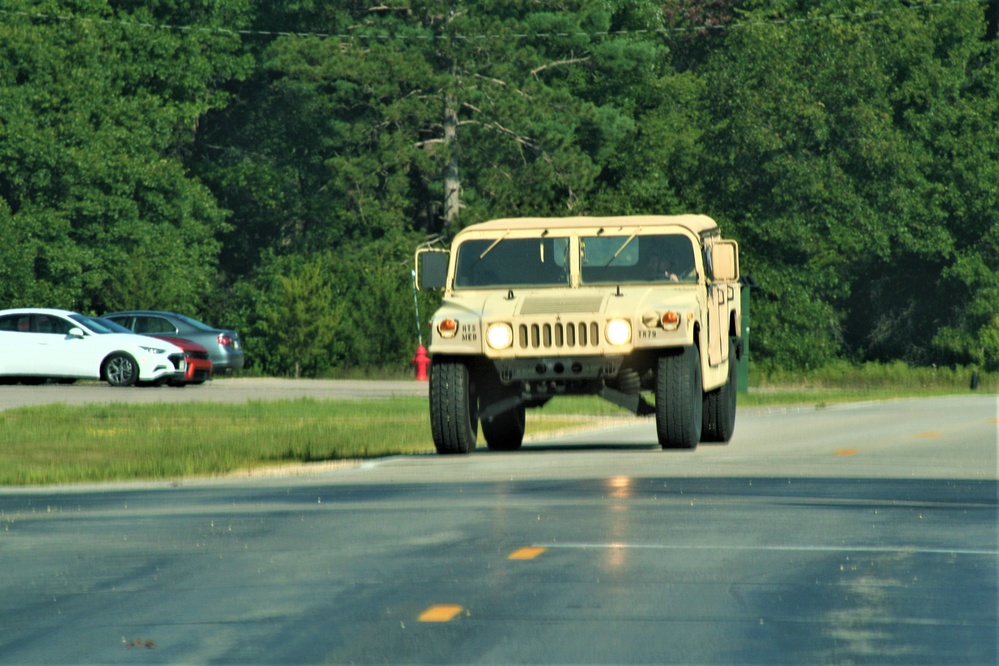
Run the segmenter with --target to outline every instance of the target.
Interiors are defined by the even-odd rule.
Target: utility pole
[[[449,157],[444,176],[444,206],[443,215],[446,229],[453,234],[457,229],[457,220],[460,209],[460,191],[461,185],[458,170],[458,141],[457,132],[458,122],[456,100],[453,90],[448,89],[444,94],[444,142],[449,152]],[[456,73],[453,68],[451,80],[452,86],[457,77]]]
[[[443,123],[444,141],[449,157],[444,176],[444,192],[443,213],[445,233],[455,233],[458,229],[458,218],[460,211],[460,194],[461,186],[458,169],[458,111],[456,93],[458,85],[458,73],[453,36],[450,32],[456,13],[455,5],[452,1],[449,7],[446,28],[449,34],[447,42],[451,73],[447,86],[443,94]]]

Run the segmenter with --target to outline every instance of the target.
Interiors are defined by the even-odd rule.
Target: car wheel
[[[489,449],[495,451],[513,451],[521,448],[525,430],[525,406],[521,404],[489,419],[480,420],[483,434]]]
[[[711,442],[727,443],[734,434],[736,411],[737,380],[736,375],[736,354],[737,344],[735,338],[730,338],[729,347],[729,371],[726,383],[720,387],[704,395],[702,426],[702,441]]]
[[[477,399],[474,385],[468,365],[460,361],[436,360],[431,364],[430,381],[430,414],[432,437],[438,454],[465,454],[475,450],[478,428]]]
[[[136,361],[130,355],[123,353],[114,353],[105,360],[102,375],[111,386],[118,387],[132,386],[137,383],[138,375],[138,367]]]
[[[703,397],[701,372],[698,348],[694,345],[677,350],[670,350],[659,358],[655,392],[655,411],[658,441],[663,449],[695,449],[701,436]]]

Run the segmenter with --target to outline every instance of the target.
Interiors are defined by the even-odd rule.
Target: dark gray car
[[[161,311],[135,310],[110,313],[103,316],[137,333],[154,336],[168,335],[197,343],[208,349],[215,375],[241,370],[244,365],[244,354],[239,334],[236,330],[215,328],[185,315]]]

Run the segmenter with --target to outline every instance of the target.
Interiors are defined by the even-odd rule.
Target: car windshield
[[[101,326],[108,330],[94,330],[98,333],[123,333],[134,334],[134,332],[127,328],[111,320],[103,318],[95,317],[88,320],[94,323],[93,324]]]
[[[85,328],[94,333],[101,334],[120,332],[109,327],[114,325],[110,322],[96,318],[89,317],[79,314],[73,314],[68,316],[78,323],[82,324]]]
[[[177,314],[179,315],[174,315],[176,319],[180,320],[190,326],[199,330],[209,332],[216,330],[212,327],[204,323],[187,316]]]
[[[569,282],[568,248],[570,239],[564,237],[543,237],[539,238],[524,238],[474,239],[463,242],[457,249],[457,261],[454,287],[467,288],[521,286],[567,286]]]
[[[693,245],[689,237],[679,234],[660,235],[594,236],[580,238],[581,263],[581,284],[613,284],[623,282],[694,282],[697,278]]]

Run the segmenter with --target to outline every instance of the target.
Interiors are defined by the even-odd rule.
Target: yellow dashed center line
[[[450,622],[458,616],[465,610],[462,606],[454,604],[438,604],[430,607],[423,611],[417,618],[419,622],[432,622],[443,623]],[[531,560],[536,558],[548,550],[546,547],[523,547],[511,553],[507,558],[511,560]]]
[[[441,604],[429,607],[418,616],[419,622],[448,622],[452,620],[464,610],[462,606],[458,605]]]
[[[524,547],[515,551],[508,556],[508,559],[513,560],[530,560],[536,558],[548,549],[544,547]]]
[[[916,433],[916,437],[921,438],[935,438],[940,436],[942,434],[938,431],[928,431],[924,432]]]
[[[858,450],[854,448],[845,448],[834,451],[834,455],[839,456],[852,456],[857,454]]]

